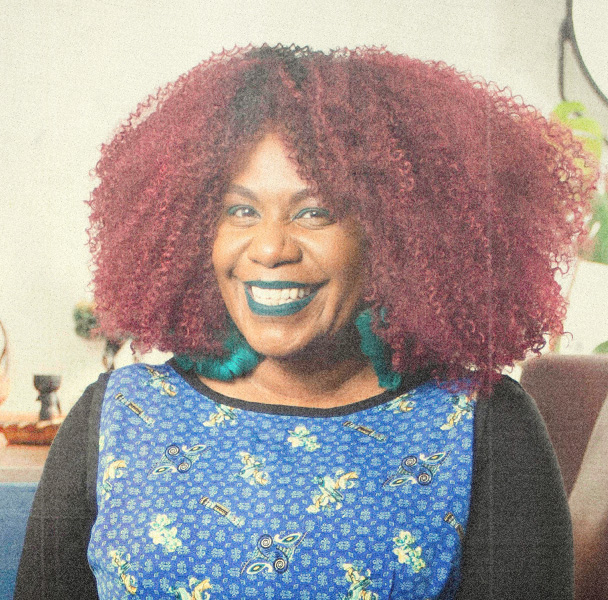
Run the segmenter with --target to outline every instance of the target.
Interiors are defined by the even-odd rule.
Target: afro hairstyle
[[[453,374],[473,370],[478,377],[494,377],[502,368],[544,347],[548,335],[562,335],[566,304],[554,275],[567,269],[573,257],[573,241],[583,234],[589,199],[595,189],[596,175],[585,152],[566,127],[547,119],[507,91],[464,74],[441,62],[425,62],[379,48],[342,49],[323,53],[305,47],[265,46],[232,49],[213,56],[145,100],[102,149],[96,172],[99,182],[90,199],[91,217],[89,235],[93,259],[95,299],[102,328],[110,335],[130,335],[140,350],[154,348],[183,354],[221,356],[230,325],[211,264],[211,252],[223,194],[236,169],[269,127],[279,130],[297,163],[300,174],[338,215],[353,214],[362,222],[368,246],[369,277],[363,301],[374,316],[372,329],[391,349],[392,368],[399,373],[439,364]]]

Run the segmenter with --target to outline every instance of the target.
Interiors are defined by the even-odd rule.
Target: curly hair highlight
[[[369,282],[364,300],[377,316],[373,329],[392,349],[392,367],[400,373],[432,364],[446,366],[452,375],[471,368],[484,378],[544,347],[546,335],[561,335],[566,306],[555,278],[556,271],[567,269],[573,256],[573,241],[583,233],[587,204],[597,181],[585,151],[566,128],[547,119],[505,91],[459,72],[442,62],[424,62],[378,48],[316,52],[304,47],[236,48],[211,57],[143,102],[103,149],[96,171],[100,183],[91,196],[90,243],[93,255],[95,296],[102,328],[112,335],[129,333],[142,351],[152,347],[178,353],[221,355],[225,333],[216,330],[227,318],[210,260],[222,195],[232,175],[270,126],[280,131],[299,166],[300,173],[339,214],[354,213],[362,221],[369,247]]]

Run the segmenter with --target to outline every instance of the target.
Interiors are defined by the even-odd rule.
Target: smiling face
[[[287,149],[277,134],[272,133],[265,136],[249,155],[244,167],[232,180],[223,201],[222,213],[213,247],[212,260],[220,290],[230,315],[240,331],[255,350],[268,357],[289,357],[326,340],[331,340],[352,322],[361,297],[364,277],[364,244],[362,230],[353,216],[335,220],[329,210],[300,177]]]

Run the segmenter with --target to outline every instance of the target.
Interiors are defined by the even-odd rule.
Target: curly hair
[[[95,172],[101,182],[91,195],[90,243],[93,255],[95,297],[102,328],[112,335],[129,333],[139,348],[221,356],[226,314],[210,260],[222,195],[232,175],[269,126],[280,130],[298,165],[300,174],[339,214],[354,213],[363,225],[369,249],[369,279],[364,300],[375,316],[374,330],[392,349],[392,367],[400,373],[431,365],[447,365],[451,372],[472,368],[480,376],[490,375],[544,346],[547,334],[561,334],[566,307],[554,274],[567,269],[573,257],[572,241],[581,235],[596,177],[583,148],[561,124],[549,121],[506,91],[461,73],[442,62],[424,62],[378,48],[343,49],[324,53],[297,47],[236,48],[211,57],[143,102],[102,150]]]

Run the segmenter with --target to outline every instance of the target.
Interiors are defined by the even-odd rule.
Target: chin
[[[338,336],[329,333],[325,333],[318,335],[304,335],[299,337],[291,333],[284,333],[280,335],[269,337],[262,335],[254,340],[248,340],[251,346],[259,353],[266,357],[278,360],[299,359],[310,357],[311,359],[318,358],[325,355],[330,357],[335,355],[338,351],[336,347]]]
[[[247,340],[254,350],[265,357],[279,359],[286,359],[292,356],[296,356],[306,350],[310,344],[305,342],[298,343],[291,337],[283,337],[277,338],[273,336],[269,339],[266,335],[262,335],[253,340]]]

